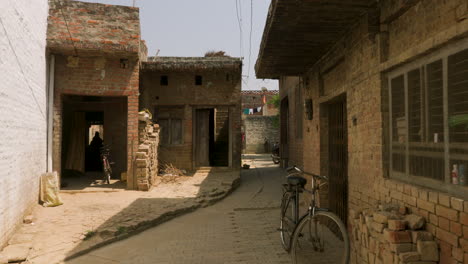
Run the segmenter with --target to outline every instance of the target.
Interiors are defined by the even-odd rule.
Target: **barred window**
[[[410,181],[433,188],[437,188],[467,194],[468,178],[467,168],[468,164],[468,49],[456,52],[443,51],[437,56],[428,57],[389,74],[390,138],[390,176],[396,178]]]

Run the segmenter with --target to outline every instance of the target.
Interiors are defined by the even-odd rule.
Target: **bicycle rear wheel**
[[[295,224],[294,221],[294,197],[293,193],[289,192],[284,192],[281,207],[281,215],[280,230],[280,234],[282,245],[285,250],[289,252],[291,245],[291,238],[293,234]]]
[[[301,220],[296,229],[292,238],[291,253],[292,259],[294,264],[311,263],[325,263],[348,264],[350,253],[349,237],[346,229],[343,223],[338,216],[330,212],[319,211],[314,216],[306,216]]]

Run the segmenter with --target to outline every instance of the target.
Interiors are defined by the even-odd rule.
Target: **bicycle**
[[[303,263],[313,263],[318,260],[322,263],[331,263],[348,264],[350,256],[350,243],[348,234],[345,226],[338,216],[325,208],[321,208],[316,205],[316,194],[323,185],[328,183],[328,177],[303,172],[302,170],[295,166],[287,169],[288,174],[287,179],[287,183],[283,185],[284,191],[281,206],[281,221],[279,230],[283,247],[287,252],[290,252],[294,264]],[[303,216],[299,217],[299,202],[300,194],[307,191],[311,196],[311,200],[307,212]],[[308,181],[301,175],[305,174],[312,175],[312,189],[308,190],[304,188],[307,182]],[[323,180],[326,183],[320,184]],[[315,183],[318,179],[319,184]]]
[[[101,157],[103,165],[103,169],[104,177],[103,181],[107,183],[108,184],[110,184],[111,174],[112,176],[112,170],[111,165],[115,163],[109,161],[110,151],[110,147],[106,145],[105,145],[100,148],[101,153]]]

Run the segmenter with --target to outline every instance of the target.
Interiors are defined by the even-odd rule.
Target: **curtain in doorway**
[[[86,141],[85,143],[86,135],[86,120],[84,112],[75,112],[71,124],[71,129],[69,135],[68,146],[68,150],[66,154],[66,158],[65,169],[74,170],[79,171],[85,173],[85,151]]]

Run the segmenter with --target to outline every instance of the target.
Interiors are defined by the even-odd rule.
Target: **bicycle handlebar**
[[[285,169],[289,173],[293,172],[297,172],[309,175],[315,178],[321,179],[322,180],[329,181],[329,178],[326,176],[319,175],[307,172],[305,172],[299,168],[295,165],[292,166]]]

